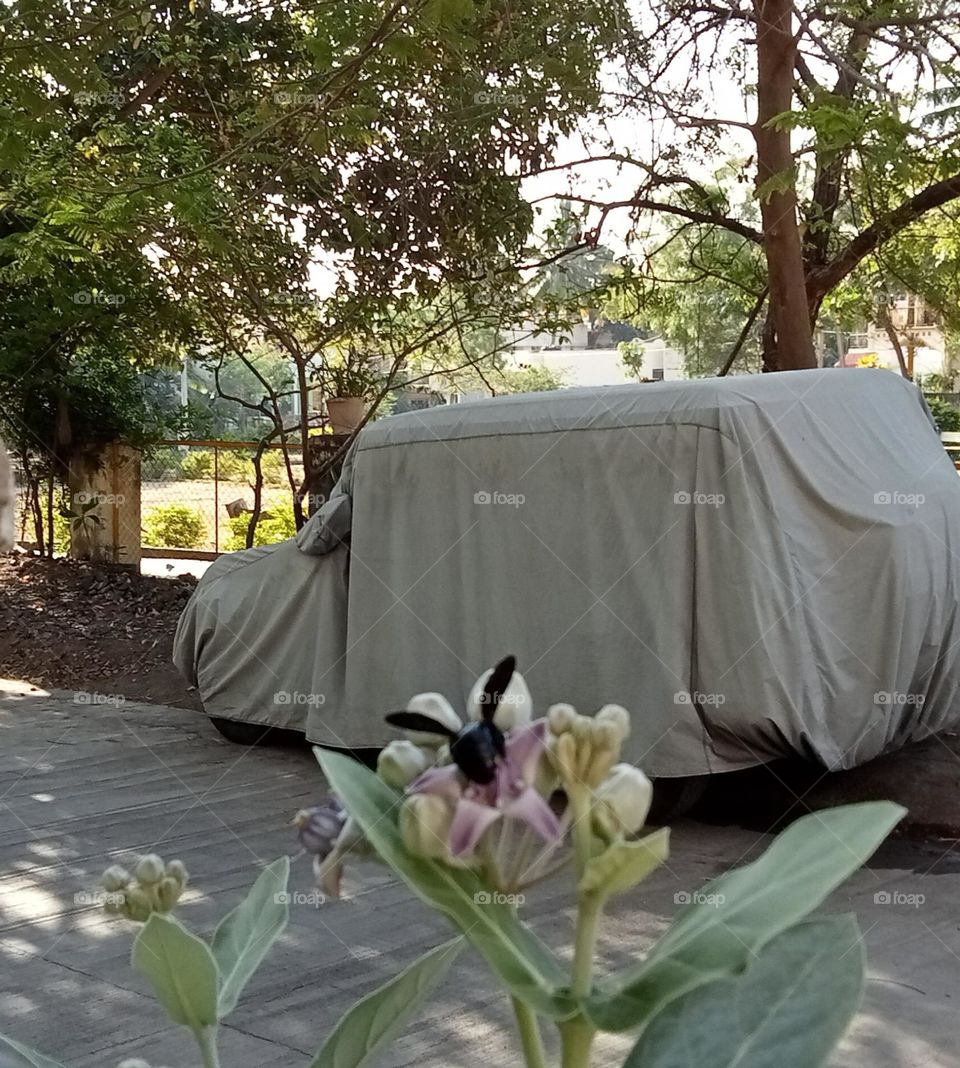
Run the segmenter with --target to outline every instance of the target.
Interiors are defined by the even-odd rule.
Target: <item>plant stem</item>
[[[529,1005],[520,999],[512,997],[512,1003],[518,1026],[525,1061],[527,1068],[546,1068],[546,1059],[537,1017]]]
[[[202,1027],[194,1029],[194,1034],[201,1053],[203,1068],[220,1068],[220,1064],[217,1046],[217,1027],[215,1026]]]
[[[588,893],[580,892],[578,896],[578,908],[571,979],[571,991],[575,998],[580,999],[588,995],[592,985],[594,958],[600,920],[605,899],[602,893]],[[562,1044],[562,1068],[589,1068],[592,1043],[596,1030],[582,1012],[560,1025]],[[582,877],[591,859],[590,790],[568,787],[568,801],[571,807],[573,843],[578,877]]]
[[[562,1039],[562,1068],[589,1068],[591,1048],[595,1030],[583,1015],[579,1015],[559,1025]]]
[[[594,893],[580,894],[571,983],[572,994],[577,997],[582,997],[588,994],[591,988],[595,950],[599,924],[604,903],[601,895]]]

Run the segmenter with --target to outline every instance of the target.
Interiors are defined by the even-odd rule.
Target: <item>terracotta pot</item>
[[[348,434],[354,431],[366,415],[369,401],[364,397],[338,397],[328,399],[326,403],[328,418],[332,429],[335,434]]]

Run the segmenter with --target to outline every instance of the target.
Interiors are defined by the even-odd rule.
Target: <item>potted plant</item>
[[[320,374],[322,387],[326,398],[327,415],[334,434],[350,434],[363,422],[369,408],[370,395],[378,381],[373,357],[361,355],[352,349],[348,349],[330,358],[325,362]]]

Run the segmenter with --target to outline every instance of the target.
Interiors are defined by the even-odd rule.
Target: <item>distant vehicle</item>
[[[797,755],[832,769],[852,767],[960,721],[960,482],[915,387],[888,371],[834,369],[513,396],[407,413],[375,422],[358,437],[335,493],[293,541],[223,556],[209,569],[182,615],[174,659],[228,735],[270,727],[291,729],[318,743],[358,747],[388,738],[382,715],[424,690],[462,699],[480,671],[512,652],[541,711],[562,700],[589,712],[610,701],[626,705],[634,719],[626,756],[657,777],[701,776]]]

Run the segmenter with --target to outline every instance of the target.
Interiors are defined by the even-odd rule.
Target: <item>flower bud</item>
[[[135,869],[134,873],[138,882],[143,885],[151,885],[160,881],[164,874],[164,865],[162,860],[157,854],[148,854],[141,857]]]
[[[506,731],[519,726],[525,726],[532,721],[533,702],[529,689],[522,675],[518,672],[514,671],[506,688],[501,695],[493,721],[500,730]],[[488,669],[474,684],[467,699],[467,710],[468,718],[474,721],[482,720],[482,709],[483,688],[493,673],[493,669]]]
[[[173,878],[178,884],[181,890],[186,886],[189,878],[187,869],[181,860],[176,859],[167,863],[165,871],[166,876]]]
[[[118,1064],[116,1068],[151,1068],[148,1062],[140,1058],[128,1058]]]
[[[578,717],[575,708],[569,704],[558,703],[548,708],[547,717],[551,733],[558,736],[569,731]]]
[[[596,722],[612,724],[616,729],[619,735],[621,744],[629,736],[631,727],[630,716],[626,709],[619,705],[613,704],[607,704],[598,711],[595,717]]]
[[[411,794],[406,798],[401,809],[399,821],[400,832],[407,849],[415,855],[428,858],[448,859],[447,841],[454,813],[453,808],[444,797],[428,794]]]
[[[303,848],[309,853],[322,859],[330,854],[347,820],[347,813],[338,799],[330,794],[317,805],[297,811],[292,822],[298,829],[298,837]]]
[[[380,752],[377,763],[377,773],[384,782],[397,789],[403,789],[429,767],[430,761],[422,748],[407,740],[394,740]]]
[[[172,876],[166,874],[155,888],[155,893],[160,912],[169,912],[177,902],[182,892],[182,885]]]
[[[121,865],[112,865],[105,870],[100,880],[101,885],[109,892],[114,892],[119,891],[128,886],[131,880],[130,874]]]
[[[645,824],[652,797],[652,783],[641,770],[632,765],[622,763],[614,766],[609,775],[596,789],[592,815],[593,828],[600,836],[609,840],[623,834],[634,834]]]
[[[442,694],[430,692],[416,695],[407,703],[406,711],[419,713],[439,722],[449,731],[459,733],[463,727],[463,723],[446,698]],[[405,738],[415,743],[437,747],[449,741],[447,734],[405,729],[403,733]]]
[[[153,904],[149,895],[143,888],[136,886],[127,891],[122,911],[127,918],[136,922],[146,922],[153,910]]]

